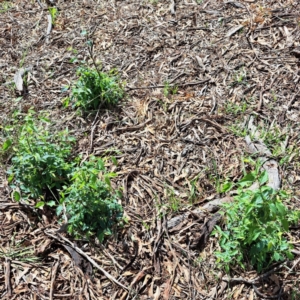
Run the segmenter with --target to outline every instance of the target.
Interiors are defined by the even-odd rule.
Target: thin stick
[[[10,277],[11,267],[11,263],[10,259],[6,257],[5,260],[5,288],[7,292],[7,296],[10,297],[12,296],[12,291]]]
[[[58,260],[54,266],[52,270],[51,282],[50,287],[50,291],[49,300],[53,300],[54,284],[57,272],[58,266],[60,262],[60,259],[58,259]]]
[[[175,84],[169,86],[171,87],[179,87],[192,86],[202,84],[207,82],[211,80],[212,79],[207,79],[205,80],[196,82],[192,82],[183,84]],[[144,89],[148,89],[163,88],[166,86],[164,85],[156,85],[158,86],[141,87],[137,87],[133,88],[129,87],[128,86],[127,91],[133,90]]]
[[[295,99],[298,95],[300,91],[300,90],[298,91],[296,91],[298,92],[294,94],[291,98],[291,99],[288,104],[287,107],[286,111],[288,111],[292,105]]]
[[[41,8],[44,9],[43,5],[41,4],[40,0],[37,0],[38,3]]]

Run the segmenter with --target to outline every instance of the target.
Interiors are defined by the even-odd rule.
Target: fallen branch
[[[248,280],[242,277],[234,278],[230,278],[226,277],[222,278],[222,280],[228,283],[243,283],[248,285],[252,285],[254,291],[258,296],[263,298],[266,299],[279,299],[282,294],[283,289],[281,286],[279,293],[276,295],[269,296],[264,294],[260,292],[255,284],[256,283],[265,279],[272,274],[277,271],[285,265],[286,265],[287,261],[284,261],[284,262],[265,273],[251,280]]]
[[[251,285],[256,283],[262,280],[264,280],[269,276],[280,269],[285,265],[287,264],[287,261],[285,261],[283,262],[272,269],[268,271],[263,274],[258,276],[251,280],[248,280],[242,277],[232,278],[227,277],[223,277],[222,280],[229,283],[243,283]]]
[[[300,90],[298,90],[291,98],[287,106],[286,111],[287,112],[291,107],[296,98],[300,92]]]

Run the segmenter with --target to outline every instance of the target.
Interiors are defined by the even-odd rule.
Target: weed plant
[[[165,97],[168,97],[170,94],[173,95],[177,94],[178,90],[178,87],[176,86],[169,85],[171,84],[167,81],[164,84],[163,93]]]
[[[298,222],[300,216],[299,211],[291,211],[281,202],[289,197],[285,191],[276,192],[270,187],[265,185],[268,179],[268,175],[265,171],[260,174],[257,170],[249,173],[237,184],[238,192],[232,203],[224,204],[225,228],[223,229],[217,225],[213,233],[219,237],[219,242],[221,250],[215,253],[217,258],[217,263],[229,273],[231,267],[237,264],[244,268],[247,261],[260,272],[275,262],[281,261],[287,258],[292,259],[291,245],[284,236],[289,230],[289,226]],[[245,189],[257,180],[260,185],[257,190]],[[224,192],[232,188],[232,184],[224,184]]]
[[[18,142],[13,145],[13,156],[11,160],[12,165],[8,172],[9,176],[8,180],[11,184],[11,187],[15,190],[14,194],[15,200],[30,198],[44,201],[47,191],[54,195],[58,189],[60,189],[65,182],[72,166],[68,163],[74,138],[70,137],[67,130],[56,133],[51,132],[50,128],[50,120],[44,116],[38,117],[34,111],[29,111],[28,115],[24,119],[24,123],[17,129],[17,136]],[[3,149],[7,150],[12,143],[13,137],[7,139],[3,145]],[[43,201],[39,205],[44,205]]]
[[[106,172],[103,160],[93,157],[88,161],[84,162],[81,166],[76,167],[73,171],[69,186],[65,186],[60,195],[60,204],[57,209],[57,213],[60,215],[65,205],[66,210],[66,214],[70,216],[68,223],[68,232],[76,237],[79,237],[84,234],[88,238],[96,235],[101,243],[105,236],[111,234],[113,228],[122,218],[122,207],[117,201],[118,193],[113,193],[111,188],[110,179],[117,175],[114,173],[108,173]]]
[[[122,99],[124,95],[124,91],[123,86],[119,81],[116,71],[112,70],[109,74],[100,72],[96,69],[92,69],[85,67],[80,67],[77,72],[79,79],[75,85],[72,90],[72,97],[75,101],[74,106],[80,108],[84,111],[96,110],[100,107],[106,107],[115,105]]]

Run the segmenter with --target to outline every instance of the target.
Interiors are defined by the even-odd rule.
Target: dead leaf
[[[226,37],[230,37],[236,33],[237,32],[245,26],[243,25],[240,25],[236,26],[232,28],[227,32]]]
[[[236,290],[233,296],[234,299],[239,299],[239,297],[241,293],[242,292],[245,285],[243,284],[242,283],[241,287]]]

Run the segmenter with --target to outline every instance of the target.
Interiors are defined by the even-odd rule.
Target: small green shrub
[[[75,107],[79,107],[86,111],[91,110],[95,110],[99,108],[99,106],[106,107],[112,105],[116,105],[120,99],[122,99],[124,95],[124,90],[122,84],[120,83],[115,71],[111,71],[109,74],[101,72],[99,72],[95,69],[82,67],[77,70],[77,72],[79,79],[75,85],[72,90],[72,98],[75,99]]]
[[[63,209],[68,217],[68,232],[77,238],[84,235],[88,238],[97,236],[101,243],[105,236],[111,234],[115,226],[122,220],[122,208],[117,200],[120,195],[119,191],[113,192],[109,180],[117,174],[107,173],[103,161],[94,157],[79,165],[80,158],[70,161],[71,150],[74,138],[70,137],[67,130],[55,133],[50,130],[50,121],[45,117],[38,116],[32,111],[27,115],[22,121],[22,125],[14,125],[6,127],[1,151],[5,153],[9,150],[13,149],[13,155],[11,161],[12,166],[8,170],[9,176],[8,180],[13,191],[13,198],[17,201],[30,198],[38,201],[35,207],[41,207],[45,205],[56,207],[57,213],[60,217]],[[116,160],[113,156],[112,161],[116,164]]]
[[[16,192],[17,188],[22,193],[14,192],[15,200],[19,200],[21,196],[25,199],[29,197],[38,200],[43,200],[45,193],[49,192],[52,194],[63,186],[72,167],[67,161],[71,153],[71,149],[74,138],[70,137],[67,130],[58,133],[54,133],[49,130],[50,122],[46,117],[38,117],[33,111],[29,111],[29,113],[24,119],[24,121],[16,133],[15,139],[12,137],[6,141],[3,147],[7,148],[12,142],[12,140],[16,140],[13,145],[13,156],[11,160],[12,165],[8,172],[10,185]],[[38,206],[41,206],[45,203],[41,201]]]
[[[69,218],[68,223],[68,232],[77,237],[84,235],[88,238],[96,235],[101,243],[105,236],[111,234],[114,227],[122,218],[122,207],[117,201],[118,192],[113,194],[109,180],[117,174],[111,173],[106,173],[104,163],[101,159],[93,157],[88,161],[84,162],[81,166],[76,167],[73,172],[69,187],[67,185],[60,194],[61,205],[57,209],[58,216],[62,211],[64,205],[66,209],[66,213]]]
[[[284,236],[284,233],[288,232],[290,225],[298,222],[300,216],[298,211],[291,211],[281,202],[289,196],[283,191],[276,192],[271,188],[265,185],[268,179],[267,173],[265,171],[259,175],[257,171],[253,171],[245,176],[238,184],[238,194],[232,203],[224,204],[225,223],[226,225],[224,231],[217,225],[214,234],[220,236],[219,243],[222,251],[216,252],[217,261],[228,273],[231,266],[238,264],[243,267],[246,260],[260,272],[264,268],[268,267],[271,263],[284,260],[286,257],[292,260],[291,246]],[[256,190],[244,189],[249,186],[257,179],[261,186]],[[231,188],[231,185],[227,184],[227,188]]]

